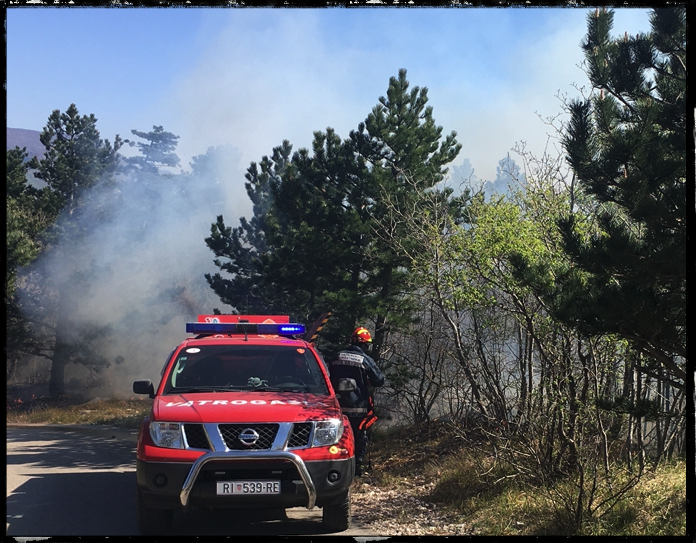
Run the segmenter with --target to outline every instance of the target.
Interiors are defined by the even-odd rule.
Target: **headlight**
[[[159,447],[183,449],[184,447],[184,442],[182,436],[182,426],[180,423],[172,422],[154,422],[150,424],[150,434],[154,443]]]
[[[342,435],[344,430],[342,421],[338,419],[331,419],[329,420],[316,422],[312,446],[328,446],[338,443]]]

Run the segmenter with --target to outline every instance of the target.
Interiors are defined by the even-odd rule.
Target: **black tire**
[[[137,512],[138,526],[142,535],[167,535],[171,530],[173,522],[173,510],[169,509],[154,509],[146,507],[140,490],[138,488],[137,493]]]
[[[346,530],[350,527],[351,519],[351,494],[349,489],[342,500],[338,503],[334,505],[327,505],[323,507],[322,522],[327,531],[334,532],[341,532]]]

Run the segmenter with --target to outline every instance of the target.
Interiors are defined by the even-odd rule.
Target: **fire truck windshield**
[[[310,350],[291,346],[235,345],[199,345],[201,346],[183,348],[177,355],[166,378],[164,394],[175,394],[186,392],[217,390],[269,390],[295,392],[306,392],[323,395],[330,394],[318,362]]]

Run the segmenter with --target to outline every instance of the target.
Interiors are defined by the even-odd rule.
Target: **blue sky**
[[[455,129],[463,148],[453,167],[469,162],[479,180],[494,180],[499,162],[522,140],[537,155],[544,151],[551,129],[541,119],[562,113],[558,93],[577,96],[576,87],[587,87],[587,79],[579,66],[583,59],[579,45],[586,31],[587,8],[307,8],[303,9],[149,8],[64,8],[26,7],[7,9],[7,119],[8,127],[41,130],[53,109],[64,110],[74,102],[81,113],[95,113],[102,137],[113,140],[115,134],[131,138],[131,129],[147,131],[157,124],[180,136],[178,152],[186,169],[192,156],[205,153],[209,147],[228,144],[236,148],[234,180],[241,190],[245,169],[287,138],[296,149],[310,146],[313,131],[332,127],[343,138],[365,118],[401,68],[406,68],[411,86],[427,87],[435,119],[446,134]],[[650,30],[646,9],[616,9],[614,35]]]

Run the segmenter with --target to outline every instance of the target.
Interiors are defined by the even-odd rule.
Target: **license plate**
[[[217,482],[217,495],[235,495],[242,494],[246,495],[273,494],[280,494],[280,481],[265,481],[239,481]]]

